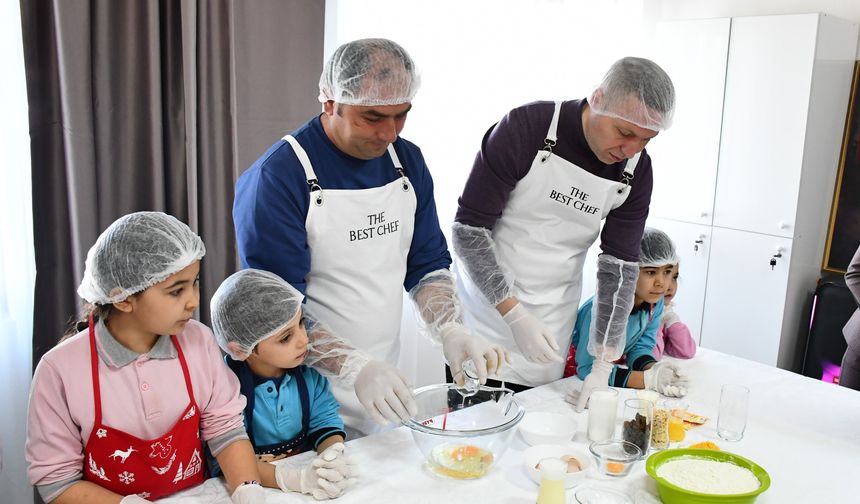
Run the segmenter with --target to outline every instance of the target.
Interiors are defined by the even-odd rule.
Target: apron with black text
[[[512,272],[514,281],[513,294],[533,316],[542,321],[555,337],[563,361],[567,356],[581,295],[582,271],[587,252],[599,235],[601,222],[611,210],[621,205],[628,197],[634,170],[640,157],[639,152],[627,162],[620,182],[601,178],[554,154],[561,103],[557,101],[545,142],[547,147],[537,152],[527,175],[518,182],[492,232],[498,260],[503,269]],[[502,367],[502,379],[519,384],[536,386],[560,379],[565,363],[532,363],[524,358],[517,347],[510,330],[494,307],[489,305],[465,271],[455,262],[458,290],[465,308],[467,325],[492,342],[503,346],[511,352],[512,365]]]
[[[335,334],[374,358],[396,366],[399,358],[399,339],[407,261],[413,235],[417,198],[392,145],[388,146],[388,153],[400,177],[383,186],[364,189],[325,189],[321,187],[306,152],[292,136],[288,135],[283,138],[290,143],[302,165],[310,188],[310,202],[305,224],[311,257],[311,268],[306,278],[307,286],[306,292],[307,304]],[[372,420],[361,405],[352,386],[344,386],[334,379],[330,386],[341,407],[340,414],[348,428],[363,435],[379,430],[379,426]]]

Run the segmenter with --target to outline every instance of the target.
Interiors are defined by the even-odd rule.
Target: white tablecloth
[[[765,503],[860,502],[860,491],[856,482],[860,474],[860,393],[768,366],[701,348],[694,359],[680,362],[692,379],[687,399],[690,411],[710,418],[709,423],[688,432],[684,445],[703,440],[712,440],[723,449],[751,459],[766,469],[772,478],[771,487],[756,502]],[[516,434],[508,450],[489,474],[478,480],[463,481],[444,478],[428,471],[407,427],[401,427],[383,433],[347,442],[348,453],[360,462],[361,474],[358,482],[337,503],[398,502],[442,504],[465,502],[479,503],[530,504],[535,502],[538,489],[525,473],[522,460],[526,444],[520,435]],[[742,441],[731,443],[718,439],[715,427],[720,388],[725,382],[747,385],[751,390],[748,427]],[[587,448],[586,429],[587,413],[578,414],[563,399],[565,391],[581,383],[575,377],[553,383],[516,395],[527,411],[552,411],[565,413],[578,423],[578,431],[573,441]],[[643,461],[626,477],[612,480],[592,473],[585,481],[626,491],[637,503],[658,502],[656,486],[644,469]],[[157,502],[164,503],[231,503],[222,480],[210,479],[203,484]],[[312,497],[267,490],[267,503],[314,502]],[[284,461],[290,464],[305,464],[315,454],[306,453]],[[622,399],[634,396],[634,390],[620,389]],[[574,494],[572,489],[567,491],[568,499]]]

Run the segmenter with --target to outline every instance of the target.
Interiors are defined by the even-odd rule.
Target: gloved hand
[[[664,395],[672,397],[682,397],[686,395],[687,391],[686,387],[688,382],[687,377],[678,366],[672,363],[664,361],[656,362],[651,368],[644,371],[644,383],[646,389],[653,390]]]
[[[132,494],[126,496],[121,499],[120,504],[137,504],[152,503],[152,501],[143,498],[136,494]]]
[[[664,305],[664,309],[662,317],[663,324],[667,328],[680,321],[679,316],[675,313],[673,304],[669,303],[669,304]]]
[[[283,465],[277,465],[275,473],[276,481],[280,489],[285,492],[293,491],[311,495],[318,500],[332,499],[340,496],[357,473],[355,463],[343,454],[344,448],[344,443],[336,443],[328,448],[314,459],[309,465],[301,469],[293,468]]]
[[[570,402],[576,401],[576,411],[581,412],[584,410],[592,392],[595,388],[608,386],[609,378],[613,369],[613,364],[605,361],[594,361],[592,367],[590,374],[586,376],[578,395],[574,396],[572,392],[565,398]]]
[[[237,487],[231,496],[231,499],[234,504],[265,504],[266,500],[265,495],[265,490],[258,484],[244,484]]]
[[[455,325],[443,331],[441,335],[443,347],[443,353],[451,369],[452,375],[458,383],[462,383],[461,371],[465,361],[470,360],[474,363],[480,384],[485,384],[488,376],[498,373],[502,366],[510,358],[501,346],[491,344],[484,338],[476,334],[471,334],[463,325]]]
[[[559,347],[554,337],[541,321],[532,316],[521,303],[518,303],[504,315],[503,319],[510,328],[516,343],[526,359],[532,362],[542,363],[557,362],[564,362],[559,353]]]
[[[357,462],[347,455],[344,454],[345,450],[345,444],[340,442],[332,445],[327,448],[315,459],[312,465],[319,467],[318,471],[321,476],[332,483],[343,491],[354,479],[358,474],[358,467]]]
[[[390,422],[402,422],[408,420],[410,416],[417,414],[417,410],[411,390],[412,388],[400,372],[394,367],[384,362],[376,360],[370,360],[359,372],[355,382],[355,392],[360,402],[372,417],[381,424],[386,424]]]

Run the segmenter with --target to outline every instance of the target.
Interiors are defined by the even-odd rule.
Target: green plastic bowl
[[[742,504],[753,503],[758,496],[769,488],[771,482],[768,472],[757,464],[743,457],[728,452],[702,449],[671,449],[654,453],[646,460],[646,472],[656,481],[660,496],[664,504],[708,504],[712,503],[727,504]],[[686,490],[671,483],[657,475],[657,470],[663,463],[682,457],[699,458],[732,463],[750,470],[760,480],[760,487],[755,491],[739,494],[707,494]]]

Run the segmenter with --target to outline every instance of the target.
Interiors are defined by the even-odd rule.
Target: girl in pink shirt
[[[680,265],[676,264],[675,272],[670,281],[664,297],[664,309],[661,322],[656,335],[656,345],[653,350],[654,359],[660,360],[663,353],[672,357],[687,359],[692,358],[696,352],[696,344],[687,325],[683,323],[675,312],[672,301],[677,291],[679,273],[678,269]]]
[[[245,432],[242,413],[245,403],[234,375],[225,367],[211,331],[191,318],[199,303],[198,273],[205,248],[201,239],[179,220],[159,212],[140,212],[121,217],[102,233],[87,255],[85,273],[77,293],[88,302],[88,321],[75,333],[43,356],[34,374],[29,405],[26,457],[30,482],[35,485],[44,501],[52,503],[110,503],[133,504],[149,502],[202,482],[205,477],[203,442],[207,443],[223,469],[234,504],[265,502],[254,452]]]

